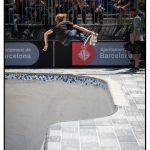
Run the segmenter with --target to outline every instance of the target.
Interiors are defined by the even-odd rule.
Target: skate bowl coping
[[[5,141],[7,150],[27,150],[40,149],[43,140],[45,136],[46,132],[48,126],[53,124],[68,121],[73,121],[89,119],[104,117],[111,115],[117,111],[117,107],[114,100],[114,97],[107,82],[103,80],[89,77],[78,76],[68,75],[36,75],[32,74],[28,75],[20,74],[19,75],[13,74],[5,75],[5,117]]]

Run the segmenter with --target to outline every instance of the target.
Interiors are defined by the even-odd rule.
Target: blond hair
[[[55,20],[56,22],[60,22],[67,18],[67,14],[60,13],[56,15]]]

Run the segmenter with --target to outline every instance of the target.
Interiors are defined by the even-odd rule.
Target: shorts
[[[75,29],[72,30],[71,29],[67,35],[67,37],[65,41],[64,40],[64,45],[67,46],[71,43],[72,40],[79,40],[84,42],[85,38],[86,38],[83,33]]]
[[[141,54],[144,49],[144,41],[135,41],[135,44],[131,44],[131,42],[126,43],[124,46],[125,50],[130,51],[132,55],[133,54]]]

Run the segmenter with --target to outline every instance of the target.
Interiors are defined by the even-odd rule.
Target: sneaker
[[[136,68],[131,68],[130,71],[133,72],[139,71],[139,68],[135,67]]]
[[[90,45],[91,45],[95,46],[97,42],[98,33],[97,35],[97,33],[93,36],[92,35],[90,41]]]
[[[91,42],[91,35],[87,35],[89,36],[85,36],[85,39],[83,45],[85,46],[88,42],[91,46],[90,40]]]

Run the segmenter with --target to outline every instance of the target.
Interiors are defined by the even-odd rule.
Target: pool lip
[[[86,78],[96,80],[102,81],[103,83],[107,85],[107,90],[109,90],[110,94],[112,97],[112,99],[115,105],[120,106],[129,106],[129,103],[126,96],[124,92],[122,91],[121,86],[118,81],[118,80],[111,79],[107,77],[101,76],[100,77],[97,75],[93,75],[73,73],[51,73],[45,72],[47,73],[41,72],[43,73],[31,72],[27,72],[29,73],[22,71],[18,70],[20,71],[15,72],[17,71],[12,72],[14,71],[6,71],[5,74],[13,74],[20,75],[24,74],[29,75],[36,75],[40,76],[44,75],[57,76],[61,76],[61,75],[72,77]],[[94,86],[93,84],[90,85]]]
[[[73,83],[78,84],[82,84],[86,86],[90,85],[92,86],[99,87],[104,90],[107,90],[108,88],[107,82],[104,80],[93,77],[80,75],[68,74],[62,74],[46,73],[47,74],[43,73],[42,74],[40,73],[13,73],[9,72],[11,73],[5,73],[5,80],[20,80],[24,81],[24,79],[23,79],[18,76],[27,76],[32,78],[26,78],[25,80],[28,81],[28,80],[30,81],[34,80],[47,81],[45,82],[50,81],[61,81],[72,84]],[[68,81],[69,80],[73,78],[77,79],[76,80],[76,81],[71,82],[65,81],[67,79],[63,80],[64,78],[68,77]],[[51,78],[47,80],[43,79],[46,77],[48,76],[48,78],[53,76],[56,79],[51,79]],[[65,76],[64,77],[62,80],[61,76]],[[9,75],[11,76],[12,74],[12,77],[9,77]],[[89,84],[88,81],[88,80],[90,80]],[[37,78],[34,77],[37,76]],[[97,83],[94,82],[99,82]]]
[[[41,76],[45,75],[50,76],[65,76],[70,77],[83,78],[87,79],[98,80],[107,86],[105,87],[107,88],[102,88],[100,89],[106,90],[107,90],[107,91],[110,95],[112,102],[112,103],[114,107],[113,109],[114,109],[112,113],[108,115],[104,115],[103,117],[106,117],[111,116],[117,112],[118,110],[118,106],[129,106],[129,102],[128,102],[126,97],[122,90],[121,91],[121,87],[115,80],[111,79],[108,78],[103,76],[102,78],[102,76],[100,77],[96,75],[82,75],[66,73],[28,73],[22,72],[24,73],[18,72],[20,73],[9,72],[7,73],[6,71],[6,74],[10,74],[11,76],[11,74],[20,75],[28,75],[35,76],[33,75]],[[30,81],[37,80],[42,82],[46,82],[42,80],[42,81],[37,79],[34,79]],[[55,81],[57,81],[66,83],[62,80],[54,80]],[[79,83],[74,82],[76,83],[69,83],[72,84],[77,84],[82,85]],[[92,84],[88,85],[84,85],[87,86],[95,86]],[[53,81],[53,80],[48,80],[49,82]],[[15,80],[21,80],[19,79],[12,79]],[[115,85],[115,89],[114,91],[114,87]],[[53,124],[59,123],[57,122]],[[100,87],[95,87],[98,88]],[[118,91],[117,93],[115,92]],[[97,117],[99,118],[98,115]],[[88,118],[91,119],[93,118]],[[72,121],[74,120],[69,120]]]

